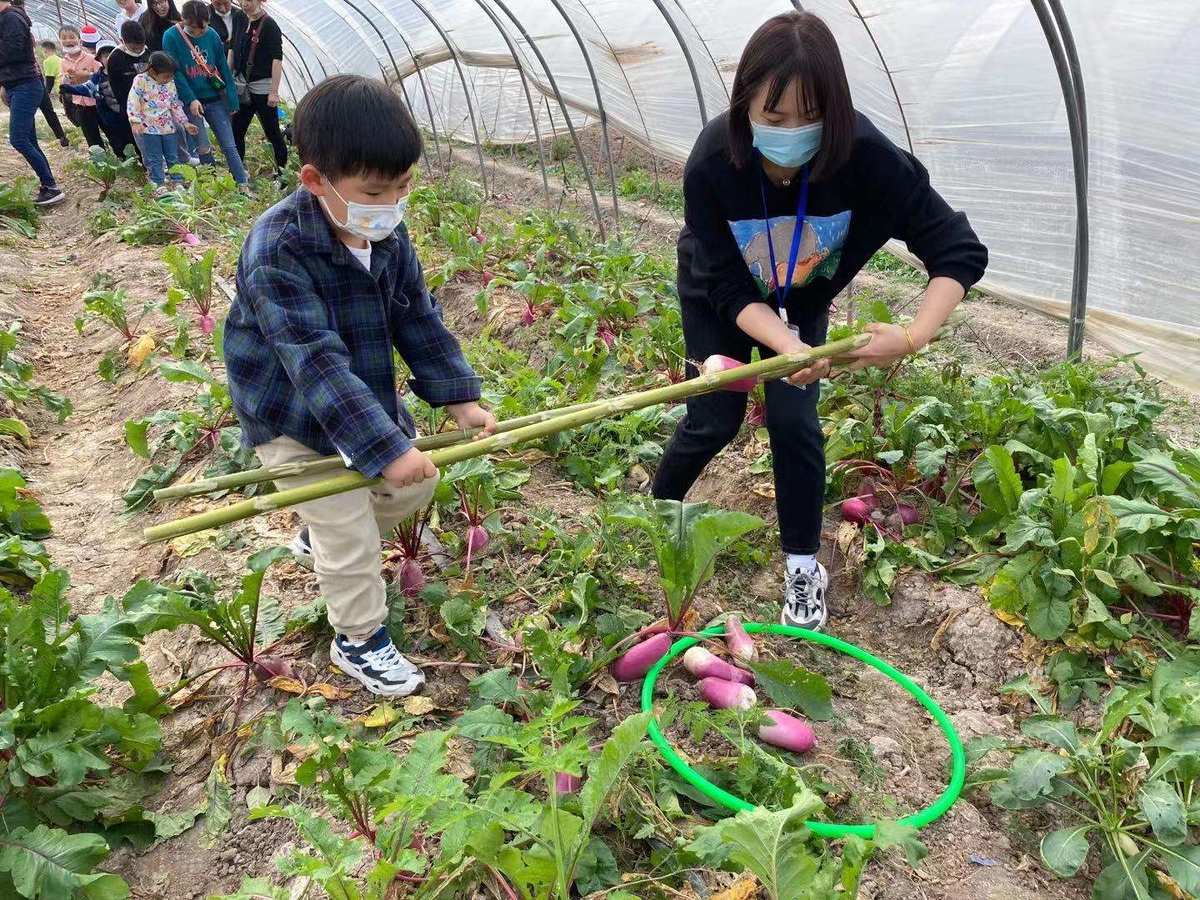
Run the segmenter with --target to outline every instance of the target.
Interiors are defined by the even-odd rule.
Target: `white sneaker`
[[[824,627],[827,618],[826,594],[828,587],[828,575],[826,569],[818,562],[815,569],[803,569],[785,574],[784,602],[780,621],[785,625],[819,631]]]
[[[314,559],[310,541],[310,535],[308,526],[304,526],[295,536],[288,547],[299,563],[311,569],[314,563]]]
[[[188,164],[193,167],[199,166],[201,162],[199,156],[188,156]]]
[[[362,684],[373,694],[391,697],[403,697],[414,693],[422,687],[425,679],[420,669],[400,653],[392,641],[385,627],[381,626],[371,637],[360,643],[352,643],[345,636],[337,635],[331,645],[329,660],[342,671]]]

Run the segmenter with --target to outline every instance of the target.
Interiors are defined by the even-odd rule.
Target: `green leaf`
[[[204,834],[209,846],[213,846],[227,828],[232,819],[232,789],[222,770],[223,759],[219,759],[214,765],[206,783],[206,797]]]
[[[601,809],[602,805],[644,737],[651,713],[644,712],[630,716],[614,729],[597,757],[588,767],[587,778],[580,793],[580,808],[587,831],[591,829]]]
[[[1161,498],[1170,501],[1170,505],[1189,508],[1200,508],[1200,483],[1186,476],[1172,457],[1164,452],[1151,452],[1134,462],[1134,478],[1138,483],[1151,486]]]
[[[1147,747],[1159,747],[1169,749],[1179,753],[1200,753],[1200,726],[1188,726],[1145,742]]]
[[[477,677],[470,682],[469,689],[478,696],[480,700],[490,703],[505,703],[517,701],[521,695],[517,680],[509,668],[491,670]]]
[[[116,672],[126,664],[134,662],[139,654],[139,635],[133,620],[126,615],[114,598],[108,597],[100,614],[78,616],[74,635],[68,640],[64,649],[64,662],[79,673],[80,678],[89,679],[94,678],[106,671]]]
[[[1146,900],[1150,897],[1147,873],[1145,866],[1145,853],[1137,857],[1123,861],[1114,861],[1103,869],[1093,885],[1092,900]]]
[[[1069,767],[1068,760],[1057,754],[1039,750],[1029,750],[1020,754],[1013,760],[1009,782],[1012,792],[1018,799],[1027,801],[1050,794],[1053,779]]]
[[[620,872],[616,861],[611,850],[602,839],[592,836],[580,857],[576,870],[575,884],[581,895],[588,895],[594,892],[608,888],[620,883]]]
[[[790,900],[798,895],[798,889],[812,882],[818,870],[817,855],[807,844],[809,833],[803,822],[823,808],[820,799],[805,787],[796,792],[791,808],[773,812],[761,807],[697,830],[695,839],[686,848],[710,865],[720,865],[728,861],[755,874],[771,900]]]
[[[0,418],[0,433],[5,434],[11,434],[17,436],[25,446],[29,446],[31,439],[31,433],[27,425],[19,419],[15,418]]]
[[[1183,801],[1174,786],[1163,780],[1153,780],[1144,786],[1139,796],[1140,808],[1160,841],[1168,846],[1175,846],[1184,842],[1187,836],[1187,815]]]
[[[1044,589],[1029,596],[1026,618],[1031,633],[1043,640],[1056,640],[1065,633],[1072,620],[1072,609],[1070,601],[1065,598],[1050,595]]]
[[[94,885],[96,897],[107,898],[128,897],[128,887],[115,875],[91,871],[108,853],[108,846],[100,836],[86,833],[70,834],[59,829],[39,825],[31,830],[19,827],[0,835],[0,872],[8,872],[19,895],[30,900],[69,900]]]
[[[1062,717],[1051,715],[1037,715],[1024,720],[1021,725],[1022,732],[1026,735],[1056,747],[1068,750],[1074,753],[1079,750],[1079,740],[1074,724]]]
[[[275,887],[268,878],[254,878],[246,877],[238,890],[231,894],[223,895],[215,900],[291,900],[292,892],[288,887]]]
[[[509,734],[516,728],[515,718],[494,706],[488,705],[469,710],[456,720],[454,728],[468,740],[479,741],[498,736]]]
[[[1023,488],[1020,478],[1016,472],[1011,452],[995,444],[986,449],[974,468],[973,475],[976,490],[988,510],[1004,519],[1017,512]]]
[[[134,454],[148,461],[151,457],[148,445],[148,432],[151,424],[148,419],[127,420],[124,427],[126,443]]]
[[[1193,895],[1200,895],[1200,846],[1191,845],[1177,847],[1162,855],[1166,856],[1168,872],[1184,891]]]
[[[1041,856],[1047,867],[1062,877],[1072,877],[1079,871],[1086,859],[1090,848],[1088,838],[1093,826],[1083,825],[1055,830],[1045,835],[1040,845]]]
[[[209,370],[196,361],[184,359],[167,361],[162,362],[159,367],[159,372],[167,381],[175,383],[197,382],[207,384],[215,384],[216,380]]]
[[[750,666],[757,676],[759,684],[775,704],[785,708],[798,709],[811,719],[826,721],[833,717],[832,692],[828,681],[821,675],[782,659],[753,662]]]
[[[875,837],[875,843],[882,849],[898,847],[902,849],[910,866],[915,869],[928,854],[928,850],[918,838],[918,831],[911,826],[901,824],[894,821],[883,821],[876,824]]]

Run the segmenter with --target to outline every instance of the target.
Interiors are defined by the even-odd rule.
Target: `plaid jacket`
[[[237,292],[224,329],[224,355],[232,399],[246,446],[256,446],[284,434],[325,455],[340,450],[360,473],[373,478],[410,447],[411,418],[396,393],[393,346],[413,372],[409,384],[419,397],[436,406],[479,400],[481,383],[443,322],[439,308],[426,287],[419,262],[403,226],[385,240],[374,243],[369,274],[333,232],[313,195],[301,188],[266,212],[254,225],[241,253],[237,276]]]

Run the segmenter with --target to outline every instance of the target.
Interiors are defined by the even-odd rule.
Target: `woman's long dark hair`
[[[153,9],[154,4],[151,0],[147,4],[147,10],[139,17],[139,21],[146,33],[147,44],[161,48],[163,36],[170,27],[181,20],[180,14],[175,5],[175,0],[168,0],[168,12],[165,17],[159,16]]]
[[[728,120],[730,155],[736,167],[741,168],[755,159],[749,109],[754,97],[764,83],[768,85],[766,109],[775,109],[783,92],[795,81],[799,85],[801,108],[823,119],[822,144],[814,160],[811,176],[814,181],[828,177],[849,159],[854,140],[855,116],[848,83],[837,43],[826,24],[817,16],[808,12],[793,11],[772,17],[756,30],[744,49],[733,82]]]

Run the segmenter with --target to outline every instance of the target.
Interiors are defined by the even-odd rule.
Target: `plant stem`
[[[290,463],[272,467],[259,467],[229,474],[161,488],[152,494],[158,502],[195,496],[298,475],[340,470],[349,471],[338,454],[312,460]],[[470,440],[480,433],[481,429],[473,428],[438,433],[415,439],[412,444],[419,450],[428,451],[455,445]],[[508,420],[497,425],[497,434],[547,420],[552,417],[594,406],[594,401],[541,412]]]
[[[870,335],[860,335],[829,343],[800,353],[781,356],[735,368],[700,376],[681,383],[626,395],[602,401],[510,431],[432,451],[429,455],[435,465],[442,468],[464,460],[482,456],[596,421],[652,406],[720,390],[738,380],[753,377],[764,379],[782,377],[805,368],[816,360],[838,356],[867,345]],[[380,483],[381,478],[369,478],[357,473],[347,472],[323,481],[251,499],[196,515],[146,528],[143,533],[146,542],[158,542],[220,526],[251,517]]]

